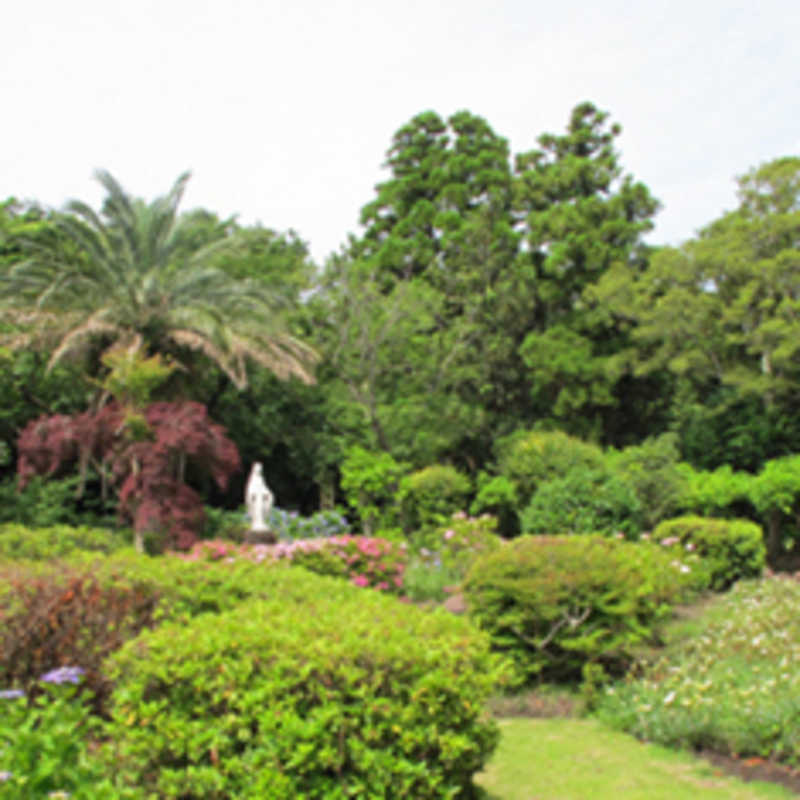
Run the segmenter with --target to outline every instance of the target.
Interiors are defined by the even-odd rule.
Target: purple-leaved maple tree
[[[211,420],[204,405],[196,402],[154,402],[132,417],[115,403],[73,416],[58,415],[41,417],[29,423],[18,438],[18,473],[20,489],[35,475],[51,476],[71,465],[77,465],[83,474],[91,464],[118,493],[120,516],[131,523],[140,548],[144,533],[152,531],[163,533],[169,546],[184,550],[194,543],[203,520],[202,497],[185,482],[186,463],[191,460],[208,470],[219,487],[224,490],[230,477],[242,467],[238,451],[221,426]]]

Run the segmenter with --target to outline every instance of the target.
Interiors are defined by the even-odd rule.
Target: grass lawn
[[[610,730],[594,720],[517,718],[500,720],[502,738],[492,761],[475,782],[487,792],[486,800],[676,800],[786,800],[797,796],[782,787],[759,782],[746,783],[738,779],[726,776],[710,764],[690,755],[639,742],[628,735]]]

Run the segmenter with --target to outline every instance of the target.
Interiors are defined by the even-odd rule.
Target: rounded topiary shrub
[[[611,534],[619,532],[632,539],[641,531],[643,522],[643,508],[632,487],[620,478],[605,470],[586,470],[576,468],[563,477],[547,481],[539,486],[521,516],[521,528],[524,533],[539,534],[580,533],[598,533]]]
[[[766,550],[761,527],[752,521],[740,519],[715,519],[696,516],[684,516],[660,523],[653,532],[653,538],[667,548],[678,548],[695,552],[702,558],[709,573],[709,586],[717,591],[727,589],[740,578],[760,576],[766,563]]]
[[[400,482],[397,496],[402,506],[405,525],[409,531],[430,527],[442,522],[454,512],[463,509],[472,487],[470,479],[451,465],[430,465],[405,476]]]
[[[476,560],[467,576],[464,589],[470,615],[491,636],[494,648],[512,657],[522,678],[541,676],[556,680],[571,680],[579,676],[584,665],[593,662],[616,674],[624,670],[632,660],[634,649],[653,635],[655,624],[669,613],[671,604],[687,597],[703,578],[689,559],[681,561],[652,545],[590,535],[573,536],[523,536]]]
[[[185,626],[167,625],[138,637],[109,659],[107,668],[115,683],[105,735],[106,755],[116,774],[120,789],[135,787],[148,796],[195,798],[308,798],[403,797],[416,799],[470,796],[472,775],[481,769],[498,740],[497,726],[484,714],[483,703],[502,673],[498,660],[490,654],[488,639],[465,620],[442,612],[428,613],[378,593],[367,593],[338,580],[305,574],[304,597],[279,595],[224,614],[201,616]],[[302,569],[283,574],[301,578]]]

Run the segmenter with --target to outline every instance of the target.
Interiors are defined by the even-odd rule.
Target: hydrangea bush
[[[30,696],[20,689],[0,690],[0,798],[19,800],[46,798],[70,798],[74,800],[96,800],[109,797],[110,783],[102,778],[100,765],[89,757],[87,746],[88,735],[96,723],[92,720],[86,694],[81,692],[84,671],[77,667],[63,667],[47,672],[39,678],[37,691]]]

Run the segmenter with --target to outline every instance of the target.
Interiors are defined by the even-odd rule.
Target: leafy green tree
[[[620,393],[619,384],[628,370],[624,356],[629,325],[624,317],[615,314],[594,292],[595,286],[611,268],[633,274],[644,266],[647,256],[641,237],[652,228],[652,218],[659,206],[645,185],[624,174],[613,142],[622,130],[618,124],[608,124],[608,115],[587,102],[574,108],[565,135],[544,134],[538,138],[539,148],[516,157],[515,208],[523,220],[526,269],[530,275],[528,296],[530,306],[520,353],[530,376],[532,397],[538,413],[556,420],[559,426],[573,433],[603,435],[614,408],[630,402],[631,387]]]
[[[618,313],[626,314],[636,323],[637,371],[644,374],[666,369],[675,376],[690,381],[701,401],[728,386],[728,398],[755,398],[759,404],[753,415],[754,420],[779,408],[784,416],[800,379],[800,295],[797,290],[800,271],[800,157],[780,158],[758,167],[739,179],[739,207],[707,226],[698,237],[677,248],[664,248],[654,254],[647,268],[609,291],[609,283],[603,287],[605,298]],[[763,445],[768,454],[779,446],[773,433],[768,435],[773,441]]]
[[[493,379],[496,346],[488,325],[497,325],[493,286],[515,254],[517,239],[510,214],[511,176],[507,142],[496,135],[483,119],[462,111],[444,121],[431,111],[417,116],[396,133],[387,160],[392,176],[377,188],[376,198],[363,209],[364,236],[352,240],[346,251],[328,263],[321,293],[316,298],[315,334],[325,357],[333,391],[343,406],[349,403],[363,419],[362,431],[370,447],[379,447],[420,467],[449,454],[472,470],[490,446],[489,399],[495,389]]]
[[[280,311],[281,302],[262,281],[237,280],[212,264],[232,243],[225,237],[190,253],[180,236],[182,221],[176,212],[189,175],[181,175],[167,195],[148,204],[129,197],[110,174],[100,171],[96,175],[108,194],[99,214],[82,202],[74,201],[53,221],[59,235],[57,243],[29,242],[26,256],[5,271],[0,289],[6,319],[13,310],[26,312],[30,333],[56,343],[50,361],[52,365],[67,357],[105,349],[111,343],[138,344],[146,354],[163,353],[182,363],[192,364],[192,353],[200,353],[218,365],[239,388],[246,385],[248,359],[282,376],[295,375],[310,381],[311,349],[285,331]],[[180,243],[184,254],[177,259]]]

